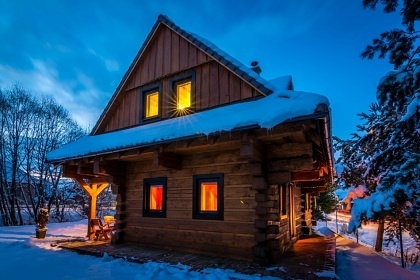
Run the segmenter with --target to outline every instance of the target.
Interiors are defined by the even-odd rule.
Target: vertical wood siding
[[[98,129],[98,133],[107,132],[140,124],[140,110],[139,103],[140,87],[147,85],[160,82],[162,86],[162,118],[171,117],[171,95],[169,87],[169,80],[178,75],[192,70],[196,71],[195,90],[195,110],[201,110],[261,95],[256,90],[232,72],[214,60],[209,56],[175,32],[162,24],[158,29],[141,56],[113,104],[107,113],[101,125]]]

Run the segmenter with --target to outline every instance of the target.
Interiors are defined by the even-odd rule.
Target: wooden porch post
[[[103,184],[87,184],[83,179],[79,178],[74,178],[90,197],[89,202],[89,207],[90,211],[88,219],[88,225],[87,234],[90,240],[91,236],[90,227],[90,220],[96,218],[96,212],[97,196],[109,185],[105,183]]]

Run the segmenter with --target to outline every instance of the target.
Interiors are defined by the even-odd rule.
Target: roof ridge
[[[217,46],[212,42],[197,34],[186,30],[182,28],[177,25],[165,15],[161,14],[158,16],[158,20],[162,22],[179,33],[192,43],[217,60],[217,61],[225,66],[252,85],[254,87],[263,92],[263,94],[268,95],[272,93],[275,89],[267,87],[267,85],[271,85],[267,81],[241,62],[227,53]]]

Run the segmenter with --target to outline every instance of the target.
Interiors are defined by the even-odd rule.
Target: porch
[[[335,271],[335,237],[325,237],[314,234],[309,236],[305,236],[297,241],[294,246],[282,254],[277,264],[269,268],[258,265],[249,261],[245,261],[219,257],[214,257],[197,254],[186,253],[170,250],[160,249],[123,244],[112,244],[108,241],[85,241],[65,242],[57,244],[61,248],[77,252],[81,254],[87,254],[102,257],[105,253],[109,256],[116,258],[122,258],[128,261],[142,264],[151,261],[173,265],[182,264],[190,267],[191,270],[199,271],[207,268],[230,269],[244,274],[253,275],[257,274],[265,276],[279,277],[283,279],[332,279],[327,277],[318,276],[314,273],[324,272],[328,271],[330,275],[334,275]]]

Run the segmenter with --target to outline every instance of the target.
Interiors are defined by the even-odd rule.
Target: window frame
[[[192,70],[185,73],[178,75],[174,77],[169,80],[169,88],[171,91],[171,96],[174,103],[175,104],[171,104],[171,115],[174,116],[179,116],[182,114],[178,114],[177,93],[176,86],[185,82],[190,81],[191,81],[191,99],[190,97],[191,106],[186,109],[187,113],[185,114],[190,114],[196,111],[195,102],[195,91],[196,93],[195,84],[196,74],[194,70]]]
[[[214,220],[224,220],[224,173],[215,173],[213,174],[207,174],[193,175],[193,214],[192,212],[193,219]],[[213,212],[205,212],[201,211],[201,183],[205,183],[208,182],[217,182],[217,211]]]
[[[167,177],[157,177],[155,178],[144,178],[143,181],[143,217],[149,217],[166,218],[166,214],[167,206],[166,208],[167,194]],[[150,207],[150,187],[154,185],[162,185],[163,189],[162,194],[162,210],[151,210]]]
[[[153,122],[161,119],[162,117],[162,84],[160,83],[155,83],[157,84],[153,84],[146,86],[140,88],[140,123],[143,124]],[[147,104],[146,99],[148,94],[150,94],[154,93],[157,92],[158,94],[158,116],[146,117],[146,106]]]

